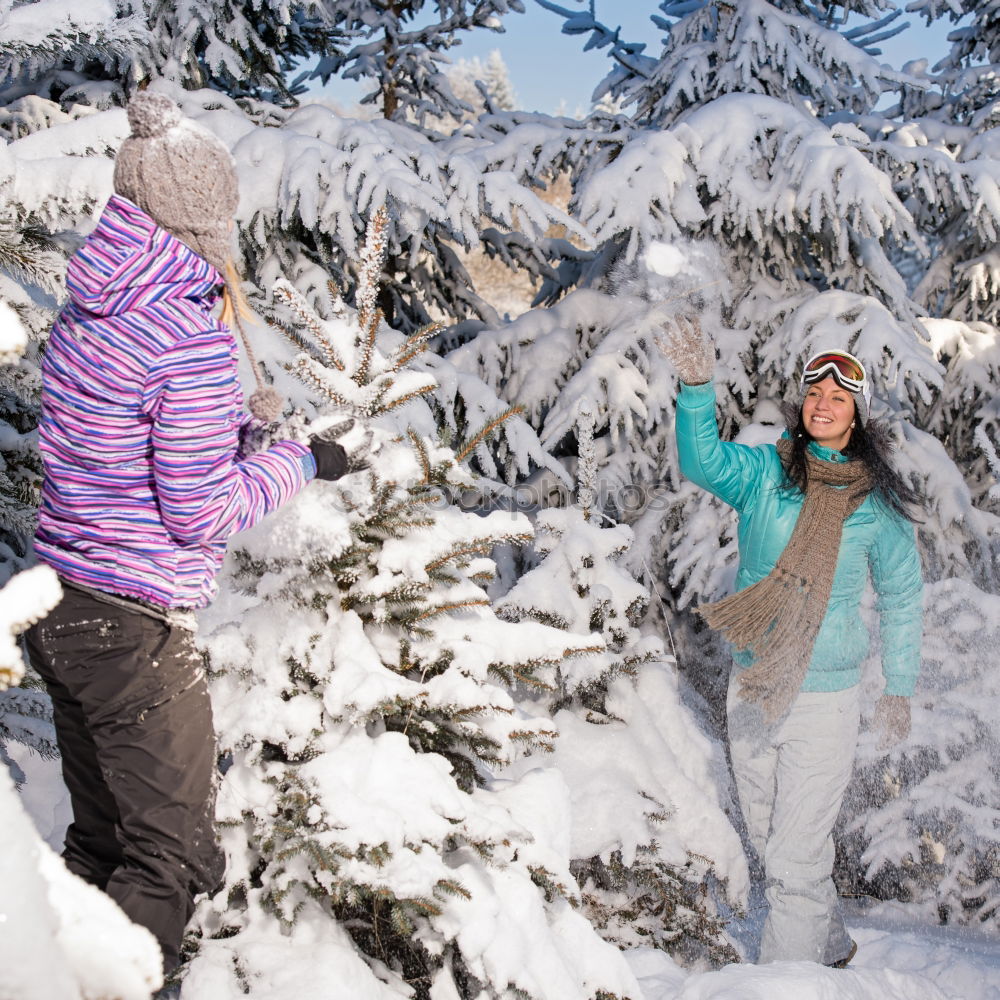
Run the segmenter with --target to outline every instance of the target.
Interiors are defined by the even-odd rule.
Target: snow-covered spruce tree
[[[476,155],[477,163],[446,181],[463,208],[475,199],[474,214],[458,226],[433,219],[425,227],[410,225],[400,233],[407,242],[391,240],[380,306],[392,324],[408,332],[433,319],[468,321],[471,330],[501,322],[493,306],[477,291],[458,251],[482,247],[495,261],[534,280],[554,278],[553,263],[573,248],[562,238],[545,232],[553,222],[581,239],[587,236],[561,212],[539,207],[538,190],[556,182],[559,170],[532,153],[541,137],[532,135],[527,151],[520,142],[505,141],[502,132],[485,131],[473,149],[466,127],[453,134],[455,124],[477,117],[482,107],[507,119],[514,96],[495,57],[486,66],[485,92],[468,101],[451,83],[463,75],[447,69],[447,53],[461,44],[463,33],[476,29],[503,32],[503,17],[524,13],[522,0],[451,0],[433,5],[424,0],[404,0],[376,6],[362,0],[337,0],[337,23],[351,38],[353,43],[320,60],[313,76],[325,81],[332,75],[373,83],[363,102],[375,105],[385,119],[406,126],[411,139],[416,133],[450,148],[435,153],[445,163],[452,148]],[[521,187],[513,198],[504,190],[508,175]],[[467,336],[470,330],[452,329],[450,338]],[[365,191],[357,205],[362,212],[369,201]],[[345,262],[354,259],[353,247],[345,247]],[[407,233],[421,234],[415,244]]]
[[[675,663],[656,634],[640,632],[650,595],[620,563],[634,539],[628,527],[603,520],[598,508],[597,459],[593,436],[594,404],[583,398],[578,405],[577,433],[580,444],[578,503],[537,514],[535,549],[541,560],[499,601],[499,613],[509,621],[533,620],[572,632],[599,631],[607,645],[603,654],[567,662],[558,669],[556,691],[531,694],[522,705],[546,703],[561,734],[547,766],[560,772],[571,790],[573,805],[572,870],[580,888],[585,912],[604,937],[622,947],[651,946],[666,950],[682,962],[720,964],[737,958],[717,914],[709,885],[723,878],[733,899],[743,902],[748,878],[739,839],[720,807],[719,759],[679,698]]]
[[[505,779],[499,769],[527,752],[549,748],[556,734],[545,714],[528,714],[512,697],[513,686],[553,687],[557,669],[580,656],[601,656],[601,636],[498,619],[483,588],[493,573],[492,546],[528,538],[531,525],[520,515],[464,513],[449,498],[473,481],[463,462],[487,430],[446,447],[430,398],[440,387],[414,364],[431,331],[405,337],[384,326],[374,306],[381,253],[368,253],[358,314],[336,301],[320,316],[292,285],[279,286],[277,316],[300,351],[288,365],[307,389],[298,402],[362,422],[375,434],[370,466],[334,484],[316,483],[263,526],[236,539],[222,574],[220,596],[201,617],[200,637],[211,668],[217,731],[229,763],[220,790],[219,817],[229,864],[225,887],[196,916],[201,938],[183,986],[191,1000],[300,995],[318,990],[330,998],[535,998],[545,1000],[636,996],[638,987],[616,948],[602,941],[575,904],[574,892],[545,894],[550,885],[572,886],[566,831],[570,794],[556,772],[534,768]],[[365,434],[359,425],[344,439],[348,447]]]
[[[353,265],[371,206],[391,201],[407,225],[391,235],[381,305],[394,324],[409,333],[433,319],[497,321],[495,310],[474,289],[457,251],[484,244],[506,265],[538,274],[554,254],[544,233],[555,222],[580,233],[567,217],[536,196],[539,177],[528,172],[522,150],[515,145],[443,136],[419,122],[424,115],[442,119],[471,110],[453,98],[442,64],[444,54],[467,30],[502,30],[501,16],[524,9],[519,0],[457,1],[431,7],[422,0],[385,4],[346,0],[320,5],[234,5],[223,0],[200,0],[180,5],[152,3],[146,17],[117,18],[115,7],[93,9],[95,58],[89,63],[53,66],[50,56],[59,46],[46,40],[38,60],[30,59],[31,40],[24,31],[6,40],[0,29],[0,60],[7,54],[12,76],[0,90],[0,123],[7,112],[15,130],[37,131],[121,102],[141,83],[165,90],[230,143],[246,151],[241,237],[247,271],[263,285],[266,260],[277,254],[286,274],[317,264],[334,275],[350,302],[359,279]],[[297,82],[284,83],[282,74],[308,51],[325,54],[318,76],[372,77],[384,118],[376,123],[347,121],[321,103],[296,107]],[[109,127],[91,113],[94,132]],[[43,182],[39,196],[59,198]],[[52,0],[38,0],[23,9],[41,8]],[[91,152],[107,152],[100,141]]]
[[[1000,637],[1000,598],[982,592],[966,580],[952,579],[929,585],[925,605],[926,618],[922,680],[914,702],[913,730],[909,739],[889,756],[879,749],[875,733],[869,733],[859,752],[857,774],[846,799],[836,875],[844,891],[903,901],[922,911],[933,922],[1000,927],[1000,840],[995,821],[1000,804],[1000,687],[996,678],[995,653]],[[871,670],[868,683],[877,686],[877,670]]]
[[[332,0],[333,21],[353,40],[353,44],[322,57],[312,75],[326,83],[332,76],[371,82],[373,89],[362,98],[363,103],[375,104],[385,118],[422,124],[426,116],[461,118],[473,108],[455,95],[446,69],[448,51],[461,43],[461,33],[476,29],[503,32],[502,18],[508,14],[525,12],[522,0],[449,0],[433,3],[428,0],[399,0],[379,5],[363,0]]]
[[[1000,123],[997,51],[1000,34],[995,5],[988,3],[945,4],[928,0],[909,6],[930,20],[947,14],[954,21],[969,14],[968,23],[952,34],[951,52],[929,71],[925,59],[910,66],[920,85],[902,90],[898,105],[881,115],[869,115],[860,123],[872,139],[872,146],[912,213],[931,252],[926,259],[907,260],[914,297],[923,308],[934,353],[945,370],[941,390],[917,405],[918,424],[935,436],[964,473],[971,497],[955,495],[955,520],[963,515],[980,533],[994,538],[975,578],[992,588],[1000,583],[993,569],[1000,544],[999,507],[988,498],[992,477],[988,456],[1000,440],[1000,396],[997,391],[1000,258],[995,247],[1000,229],[1000,155],[995,128]]]
[[[651,305],[672,311],[705,310],[705,298],[717,298],[707,317],[720,346],[720,410],[726,432],[777,416],[776,403],[797,398],[797,366],[816,347],[835,343],[854,351],[867,363],[879,398],[875,415],[888,420],[901,443],[900,464],[932,496],[928,522],[921,535],[934,573],[961,572],[983,579],[989,565],[990,514],[977,506],[958,464],[921,425],[943,377],[919,308],[898,266],[900,248],[923,248],[923,238],[869,137],[853,124],[887,88],[906,81],[866,51],[877,36],[866,23],[844,36],[832,21],[832,7],[757,1],[746,3],[661,3],[659,23],[668,35],[660,59],[652,60],[635,47],[608,44],[618,63],[604,90],[631,100],[631,118],[593,118],[588,128],[564,129],[567,154],[576,164],[574,210],[602,244],[589,266],[564,267],[562,275],[585,286],[586,294],[620,297],[627,270],[662,243],[681,251],[711,247],[712,267],[641,292]],[[679,521],[675,507],[629,518],[640,537],[659,539],[657,563],[672,565],[670,592],[705,598],[712,594],[691,587],[692,542],[706,555],[718,533],[719,518],[697,518],[712,534],[660,530]],[[560,356],[560,391],[579,378],[581,389],[538,404],[546,424],[570,426],[565,409],[579,393],[590,394],[603,407],[604,387],[589,384],[592,354],[606,310],[569,308],[574,292],[565,297],[567,315],[580,315],[575,356]],[[511,373],[512,344],[534,343],[534,336],[516,325],[478,335],[475,366],[498,388]],[[584,31],[595,44],[614,38],[581,14],[567,21],[567,30]],[[888,4],[847,4],[854,13],[875,18]],[[625,305],[621,326],[637,323],[634,310]],[[638,381],[633,395],[643,403],[649,390]],[[714,502],[702,494],[695,507],[709,511]],[[660,467],[660,475],[675,483],[675,469]]]
[[[877,418],[888,419],[901,443],[900,467],[927,490],[932,501],[920,531],[930,580],[953,574],[988,584],[993,568],[995,477],[980,459],[981,482],[971,490],[963,466],[976,429],[987,446],[983,424],[996,387],[996,337],[990,328],[928,321],[911,293],[912,255],[930,234],[914,203],[926,181],[904,190],[895,163],[918,162],[938,169],[950,186],[942,152],[907,148],[907,129],[866,132],[879,88],[893,82],[893,75],[801,4],[663,4],[668,72],[658,73],[640,50],[619,50],[613,81],[634,100],[632,118],[598,119],[566,134],[567,149],[577,162],[575,211],[603,243],[590,266],[562,271],[586,286],[568,293],[544,315],[529,315],[502,329],[484,331],[450,358],[521,404],[546,445],[567,458],[578,453],[573,408],[583,395],[597,401],[598,438],[608,503],[636,532],[630,569],[665,571],[668,600],[681,607],[725,593],[735,566],[734,518],[722,505],[679,480],[672,442],[673,375],[661,368],[650,342],[658,312],[698,312],[717,340],[721,423],[724,436],[753,444],[777,437],[782,423],[778,403],[798,398],[797,368],[810,351],[833,344],[853,350],[865,360],[875,384]],[[682,669],[719,703],[728,660],[696,630],[675,628]],[[846,810],[862,838],[843,850],[858,873],[869,818],[862,796]],[[982,160],[976,195],[964,187],[970,205],[990,202],[996,170]],[[914,728],[914,752],[924,762],[938,759],[936,737]],[[877,784],[886,772],[884,756],[869,747],[860,758]],[[975,730],[968,728],[948,745],[962,757],[975,751]],[[626,510],[630,483],[656,502]],[[977,799],[969,798],[961,824],[973,823]],[[982,830],[977,850],[988,857],[991,842]],[[952,432],[964,434],[966,445],[950,450]],[[915,838],[934,830],[914,820]],[[954,357],[961,358],[961,377],[950,374]],[[895,162],[883,149],[896,137]],[[915,782],[916,798],[933,786]]]

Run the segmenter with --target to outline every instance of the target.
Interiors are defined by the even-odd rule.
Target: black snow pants
[[[224,872],[224,861],[214,834],[215,742],[211,709],[203,668],[189,631],[155,617],[136,605],[113,603],[64,582],[64,599],[50,615],[26,633],[31,661],[46,683],[52,702],[64,778],[71,797],[73,821],[67,831],[63,857],[69,870],[108,893],[133,921],[148,928],[160,943],[166,973],[178,965],[181,940],[197,894],[218,888]]]

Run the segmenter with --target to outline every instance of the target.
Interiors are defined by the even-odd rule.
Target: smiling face
[[[843,450],[849,442],[856,411],[854,399],[851,393],[839,386],[831,376],[809,386],[802,405],[802,418],[806,431],[818,443],[834,450]]]

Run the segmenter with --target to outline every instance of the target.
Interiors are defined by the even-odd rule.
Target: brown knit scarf
[[[718,602],[696,609],[712,628],[720,630],[736,648],[750,650],[757,661],[738,676],[741,696],[760,705],[770,723],[785,714],[801,687],[827,607],[835,573],[844,521],[856,510],[871,489],[871,476],[861,461],[838,463],[821,460],[807,452],[808,478],[804,501],[792,534],[774,569],[767,577]],[[787,466],[792,450],[792,441],[784,438],[777,443],[778,453]]]

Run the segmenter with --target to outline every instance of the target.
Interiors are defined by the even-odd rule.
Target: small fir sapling
[[[219,741],[230,762],[220,790],[219,815],[229,866],[225,888],[198,911],[196,949],[183,990],[195,999],[241,990],[252,996],[275,996],[275,973],[289,993],[321,982],[331,997],[412,995],[555,999],[593,995],[634,996],[637,985],[615,948],[605,944],[565,898],[547,898],[536,884],[541,869],[569,882],[569,861],[535,813],[539,796],[555,803],[565,794],[555,775],[503,776],[501,769],[529,752],[550,750],[557,733],[546,715],[513,699],[510,685],[545,690],[562,664],[602,650],[601,637],[499,619],[482,587],[493,575],[492,547],[530,538],[530,525],[522,515],[463,513],[450,498],[474,482],[457,458],[470,442],[448,448],[435,439],[440,425],[426,398],[438,390],[433,377],[411,365],[429,335],[402,336],[380,324],[372,295],[363,295],[361,314],[328,302],[326,319],[293,287],[285,285],[275,308],[301,351],[288,367],[309,390],[304,405],[335,408],[337,421],[347,413],[374,433],[368,468],[334,483],[313,484],[262,528],[243,534],[226,559],[220,596],[202,616],[201,639],[210,667]],[[374,290],[382,258],[370,252],[365,267]],[[581,967],[564,959],[579,950],[590,957]],[[292,959],[303,946],[313,957],[304,967]],[[370,229],[373,244],[385,219],[377,212]]]
[[[539,512],[536,519],[538,565],[523,576],[499,603],[500,614],[512,621],[539,621],[572,631],[592,630],[604,637],[605,651],[558,667],[554,692],[524,692],[525,704],[547,702],[560,731],[551,766],[562,773],[571,790],[574,807],[574,849],[596,848],[593,854],[576,853],[571,867],[584,913],[606,939],[623,948],[650,945],[667,951],[681,962],[720,964],[737,959],[709,888],[725,878],[734,901],[743,898],[747,875],[739,840],[722,811],[711,745],[680,700],[674,660],[664,652],[661,638],[642,628],[650,596],[622,565],[634,537],[628,527],[609,521],[598,505],[598,461],[593,439],[598,407],[586,396],[577,404],[578,504]]]

